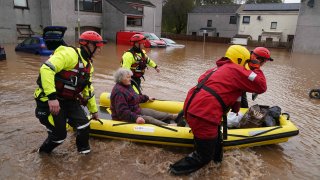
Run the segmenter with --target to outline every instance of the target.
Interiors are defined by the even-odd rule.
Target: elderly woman
[[[155,100],[155,98],[148,97],[147,95],[137,94],[133,89],[131,85],[131,81],[132,71],[124,68],[120,68],[115,72],[114,76],[114,80],[116,83],[112,90],[110,98],[111,102],[112,120],[123,120],[129,122],[134,122],[140,124],[148,123],[158,125],[177,125],[175,124],[168,124],[162,121],[168,121],[177,119],[177,114],[169,114],[164,112],[160,112],[152,109],[144,108],[139,108],[139,103],[142,103]]]

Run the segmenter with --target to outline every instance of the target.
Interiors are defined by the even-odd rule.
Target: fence
[[[290,50],[291,50],[293,41],[289,42],[274,42],[260,41],[248,40],[248,46],[256,47],[261,46],[271,48],[284,48]],[[161,37],[164,37],[177,40],[199,41],[203,41],[203,36],[199,36],[180,34],[175,34],[163,32],[161,33]],[[219,37],[214,37],[206,36],[205,40],[207,41],[205,42],[212,42],[219,43],[230,44],[231,42],[231,38]]]
[[[164,37],[177,40],[181,40],[196,41],[203,41],[203,36],[186,35],[182,34],[175,34],[167,33],[163,33],[162,32],[161,37]],[[221,43],[229,44],[231,42],[231,38],[218,37],[214,37],[206,36],[205,38],[206,42],[210,42]]]

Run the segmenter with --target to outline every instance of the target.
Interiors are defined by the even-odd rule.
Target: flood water
[[[66,141],[49,156],[39,155],[36,151],[46,137],[46,132],[34,115],[35,104],[33,96],[40,65],[48,58],[35,55],[15,52],[14,45],[5,45],[7,60],[0,62],[0,179],[320,179],[320,133],[320,100],[309,99],[308,94],[310,89],[320,88],[320,60],[318,55],[291,54],[285,50],[270,49],[275,62],[268,63],[262,68],[267,78],[268,90],[253,102],[249,99],[249,105],[257,104],[282,107],[282,112],[289,113],[293,122],[300,129],[300,134],[292,138],[287,142],[277,145],[225,151],[224,162],[220,165],[210,164],[192,175],[179,177],[171,175],[167,172],[169,164],[173,163],[192,151],[192,148],[182,148],[166,146],[152,145],[92,137],[90,141],[92,153],[86,156],[79,155],[76,150],[75,143],[75,136],[69,132]],[[161,72],[159,73],[152,69],[148,69],[145,76],[146,80],[142,84],[144,93],[160,99],[184,101],[187,91],[194,86],[199,75],[209,68],[214,66],[216,59],[224,55],[228,45],[211,43],[177,41],[187,47],[180,49],[152,49],[147,51],[149,56],[157,62]],[[93,80],[97,100],[99,103],[99,95],[105,91],[110,91],[114,85],[112,75],[119,66],[121,54],[130,47],[108,43],[94,62],[95,72]]]

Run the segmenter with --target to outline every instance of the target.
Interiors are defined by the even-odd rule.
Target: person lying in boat
[[[169,125],[176,126],[176,124],[169,124],[164,121],[173,121],[177,118],[178,114],[171,114],[157,111],[152,109],[144,108],[140,108],[139,103],[142,103],[155,100],[155,98],[150,97],[146,95],[138,94],[135,92],[131,85],[131,81],[132,71],[124,68],[119,68],[114,75],[114,80],[116,83],[112,90],[110,97],[111,102],[112,120],[121,120],[134,123],[142,124],[146,123],[158,125]]]

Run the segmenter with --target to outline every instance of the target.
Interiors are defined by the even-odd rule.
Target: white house
[[[299,13],[300,3],[271,3],[267,4],[246,4],[239,8],[238,13],[239,21],[238,34],[245,35],[250,35],[252,38],[252,40],[270,42],[292,42],[296,31],[297,21]]]
[[[201,36],[205,33],[209,36],[228,37],[233,37],[237,32],[238,20],[236,16],[236,12],[240,5],[235,5],[218,5],[198,6],[193,9],[189,14],[188,12],[187,33],[188,35],[192,35]]]

